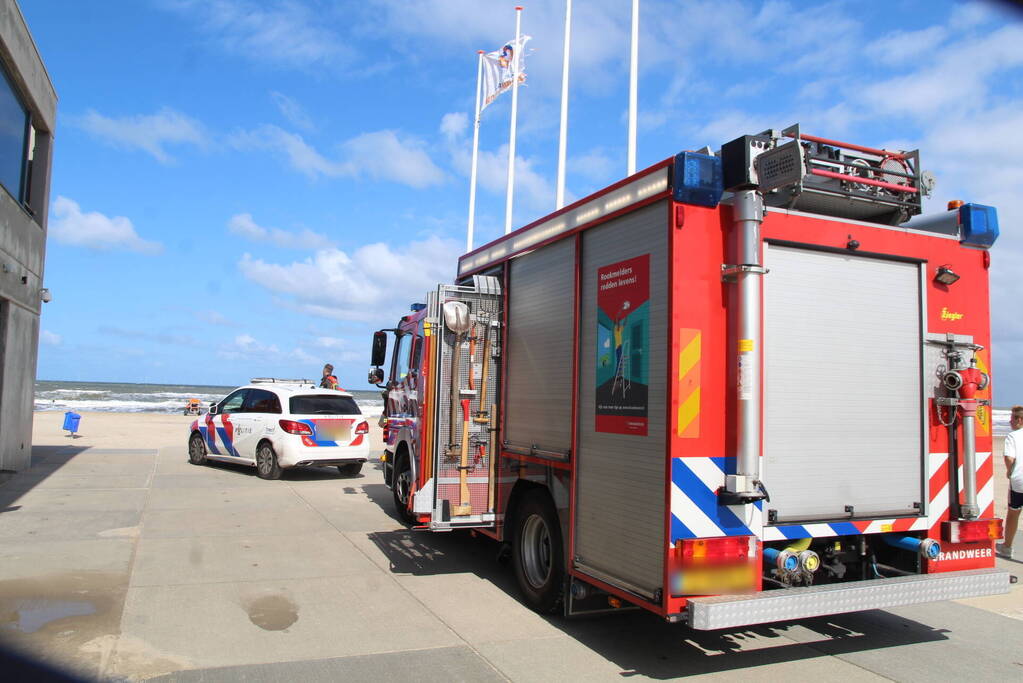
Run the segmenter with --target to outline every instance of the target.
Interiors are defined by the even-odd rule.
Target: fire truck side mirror
[[[371,356],[371,365],[378,368],[384,364],[386,359],[387,341],[387,331],[380,330],[374,333]]]
[[[378,367],[374,367],[369,370],[368,377],[368,383],[373,384],[378,386],[382,384],[384,379],[384,374],[382,369]]]

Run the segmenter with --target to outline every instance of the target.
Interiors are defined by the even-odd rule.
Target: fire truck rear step
[[[686,621],[690,627],[699,630],[711,630],[771,622],[783,621],[873,609],[882,609],[905,605],[1009,593],[1010,575],[1006,570],[984,569],[908,576],[775,590],[746,595],[699,597],[688,600],[686,613],[675,615],[677,621]]]

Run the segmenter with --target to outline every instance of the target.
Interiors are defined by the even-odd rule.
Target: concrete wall
[[[14,0],[0,0],[0,57],[24,105],[28,108],[37,134],[31,181],[32,195],[26,207],[0,186],[0,470],[23,470],[30,464],[34,386],[39,338],[40,290],[43,286],[47,215],[56,111],[56,94],[19,8]]]

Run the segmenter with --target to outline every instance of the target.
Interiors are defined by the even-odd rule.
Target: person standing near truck
[[[321,388],[339,390],[343,390],[340,386],[337,378],[333,373],[334,368],[333,368],[332,364],[326,363],[323,369],[322,378],[319,387]]]
[[[1008,508],[1005,524],[1004,542],[996,545],[996,552],[1000,556],[1012,559],[1012,548],[1014,537],[1017,532],[1020,514],[1023,507],[1023,464],[1019,464],[1019,459],[1023,452],[1023,406],[1016,405],[1011,409],[1010,426],[1012,430],[1006,437],[1003,448],[1003,453],[1007,474],[1010,481]]]

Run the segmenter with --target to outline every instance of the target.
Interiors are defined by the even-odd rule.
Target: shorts
[[[1009,509],[1018,510],[1023,508],[1023,492],[1014,491],[1010,487],[1008,505]]]

